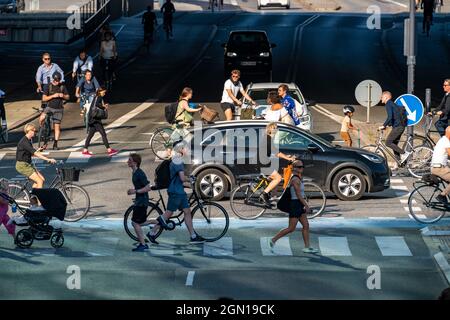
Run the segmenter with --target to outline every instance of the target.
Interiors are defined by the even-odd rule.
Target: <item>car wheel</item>
[[[218,201],[222,199],[225,195],[228,190],[228,182],[227,178],[224,173],[216,169],[208,169],[201,172],[197,175],[196,186],[196,191],[198,195],[202,198],[206,198],[214,201]]]
[[[332,187],[333,191],[337,197],[341,200],[346,201],[354,201],[360,199],[364,193],[366,188],[366,181],[363,175],[358,171],[354,169],[344,169],[336,174],[334,178],[332,183]]]

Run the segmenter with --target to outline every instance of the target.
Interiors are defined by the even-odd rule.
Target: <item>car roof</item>
[[[231,127],[235,126],[240,127],[247,127],[252,125],[256,125],[264,127],[273,122],[274,121],[262,120],[237,120],[235,121],[217,121],[212,124],[204,125],[203,124],[202,128],[212,128]],[[279,122],[277,122],[277,126],[279,127],[283,127],[295,129],[299,130],[303,132],[307,132],[302,129],[292,125]]]
[[[293,89],[298,88],[296,89],[300,88],[294,83],[272,82],[263,82],[259,83],[250,83],[248,86],[248,88],[257,89],[276,89],[282,84],[287,84],[289,88],[289,89]]]
[[[230,34],[237,33],[262,33],[266,34],[267,33],[263,30],[234,30],[230,31]]]

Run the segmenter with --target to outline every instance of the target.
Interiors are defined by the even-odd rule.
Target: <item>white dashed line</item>
[[[414,214],[418,217],[417,218],[424,220],[428,219],[427,218],[425,215],[421,214]],[[413,216],[410,214],[408,214],[408,215],[411,220],[415,220]]]
[[[393,184],[401,184],[405,182],[401,179],[392,179],[389,181]]]
[[[391,189],[397,190],[408,191],[408,187],[407,186],[403,186],[395,185],[390,187],[392,188]]]
[[[189,271],[187,275],[187,277],[185,285],[188,286],[192,286],[193,284],[194,277],[195,275],[195,271]]]
[[[352,254],[348,245],[347,237],[319,237],[319,244],[320,250],[322,255],[327,256],[351,256]]]
[[[384,0],[387,2],[394,4],[398,6],[400,6],[404,8],[408,8],[408,5],[392,0]]]
[[[263,256],[293,256],[292,251],[290,245],[289,239],[288,237],[279,239],[275,244],[273,250],[271,249],[269,245],[269,241],[270,237],[261,237],[260,240],[260,244]]]
[[[380,236],[375,238],[378,246],[383,256],[412,256],[411,252],[405,241],[404,237],[400,236]]]

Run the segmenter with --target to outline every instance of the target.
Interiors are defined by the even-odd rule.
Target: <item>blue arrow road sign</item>
[[[395,101],[396,105],[404,106],[408,114],[408,121],[407,125],[412,126],[420,122],[424,114],[424,107],[420,99],[414,95],[410,94],[405,94],[398,97]]]

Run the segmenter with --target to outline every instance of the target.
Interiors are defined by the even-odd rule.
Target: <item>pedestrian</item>
[[[450,101],[449,97],[450,93],[450,78],[446,79],[445,78],[443,85],[443,89],[445,93],[443,99],[442,99],[440,104],[437,108],[437,110],[436,114],[439,115],[439,119],[440,120],[436,121],[435,126],[441,137],[444,136],[445,132],[446,129],[449,124],[450,114]]]
[[[442,178],[445,182],[450,182],[450,169],[448,166],[448,158],[450,155],[450,126],[448,126],[445,131],[445,135],[441,137],[434,148],[431,163],[431,173],[437,176]],[[443,190],[436,196],[436,200],[437,200],[446,204],[447,202],[447,196],[450,192],[450,184],[447,184],[444,190]]]
[[[135,201],[133,209],[132,221],[132,225],[135,231],[139,241],[139,244],[131,250],[134,252],[141,252],[149,248],[145,242],[144,233],[142,229],[143,226],[148,225],[147,218],[147,214],[149,199],[148,190],[149,192],[151,186],[144,171],[140,168],[142,161],[140,154],[130,154],[127,164],[132,170],[132,181],[134,188],[127,191],[127,195],[135,195]]]
[[[352,147],[352,141],[351,137],[349,133],[349,130],[355,130],[355,128],[352,123],[351,119],[355,110],[354,107],[347,105],[349,106],[344,106],[343,110],[344,116],[341,126],[340,135],[343,140],[348,147]]]
[[[154,29],[157,25],[157,20],[156,15],[153,11],[153,10],[152,6],[147,6],[147,11],[143,14],[141,23],[144,25],[144,42],[147,46],[147,48],[149,48],[148,46],[150,42],[153,42],[153,39]]]
[[[100,88],[100,86],[96,78],[95,78],[90,70],[86,70],[84,73],[84,77],[81,77],[80,81],[77,84],[75,93],[76,97],[80,99],[80,103],[81,115],[84,115],[84,107],[86,103],[91,104],[97,92]]]
[[[115,78],[115,65],[117,61],[118,55],[117,49],[116,42],[113,36],[112,32],[105,32],[104,38],[101,42],[100,51],[100,60],[102,71],[103,80],[106,81],[110,79],[106,79],[106,66],[109,61],[110,74],[112,74],[113,81]]]
[[[231,70],[230,78],[225,81],[222,96],[221,103],[221,107],[223,110],[227,121],[232,121],[236,106],[242,106],[242,102],[236,97],[240,92],[252,105],[256,105],[252,98],[246,93],[242,84],[240,80],[241,74],[240,70]]]
[[[202,110],[201,108],[193,108],[189,105],[189,101],[193,98],[193,91],[190,87],[185,87],[182,92],[179,98],[178,106],[175,119],[176,119],[176,123],[184,128],[187,128],[193,125],[193,114]]]
[[[4,196],[9,196],[7,191],[8,189],[8,181],[5,179],[1,179],[0,182],[0,226],[3,224],[7,230],[8,234],[10,234],[13,238],[14,240],[15,236],[15,224],[11,223],[10,222],[10,218],[8,214],[9,206],[9,202],[7,198]]]
[[[293,121],[287,110],[286,110],[281,103],[281,98],[276,91],[269,91],[267,101],[269,105],[266,109],[266,113],[265,114],[264,119],[273,122],[281,122],[289,124],[293,124]]]
[[[64,81],[64,72],[56,63],[52,63],[50,54],[46,51],[42,56],[43,63],[37,70],[35,79],[37,86],[37,93],[42,93],[44,89],[44,85],[48,85],[52,81],[52,77],[55,72],[58,72],[61,76],[60,82],[63,83]]]
[[[400,139],[407,125],[407,115],[406,111],[404,107],[396,105],[392,100],[392,94],[388,91],[383,91],[381,99],[382,103],[385,104],[387,114],[387,118],[383,125],[379,127],[379,130],[385,130],[387,126],[392,126],[392,129],[386,139],[386,146],[392,149],[397,160],[394,164],[394,166],[392,169],[392,173],[395,177],[398,167],[397,161],[402,163],[406,160],[410,153],[406,153],[403,149],[398,146]]]
[[[284,84],[280,84],[278,88],[278,93],[281,98],[281,103],[286,110],[287,110],[293,121],[295,126],[298,126],[301,122],[297,113],[295,101],[289,94],[289,89],[288,85]]]
[[[178,210],[183,210],[185,224],[188,230],[190,237],[190,243],[195,244],[202,243],[206,240],[199,235],[196,234],[193,228],[192,215],[187,195],[184,189],[183,183],[188,181],[184,173],[184,162],[183,158],[188,155],[188,151],[186,143],[182,140],[181,140],[174,143],[172,160],[169,167],[170,169],[170,183],[167,190],[168,194],[168,200],[167,209],[165,213],[157,218],[158,222],[147,235],[147,236],[152,243],[156,243],[155,236],[161,226],[165,229],[169,228],[166,221],[173,215],[173,213]]]
[[[105,103],[104,98],[106,94],[107,90],[105,88],[101,87],[98,91],[95,98],[93,100],[90,108],[87,115],[88,131],[87,137],[85,141],[84,150],[82,151],[82,155],[87,156],[91,156],[94,154],[88,150],[91,140],[95,133],[97,132],[102,136],[103,143],[107,150],[108,155],[111,156],[117,155],[118,151],[110,147],[106,133],[103,125],[102,120],[107,118],[108,114],[107,112],[109,107],[108,103]]]
[[[432,26],[433,22],[433,13],[435,9],[436,4],[436,0],[422,0],[421,3],[421,9],[423,9],[423,23],[422,25],[423,29],[422,33],[428,32],[427,33],[427,37],[429,34],[429,30],[426,29],[426,24],[428,20]]]
[[[293,164],[293,174],[290,180],[289,188],[284,191],[290,194],[289,207],[289,222],[288,227],[280,231],[272,238],[268,239],[269,247],[273,250],[276,242],[281,238],[295,231],[298,222],[300,222],[302,226],[302,230],[301,230],[305,248],[302,251],[306,253],[317,253],[318,250],[310,246],[309,228],[309,224],[307,216],[311,211],[311,209],[305,199],[305,196],[303,180],[303,174],[304,166],[302,160],[296,160]]]

